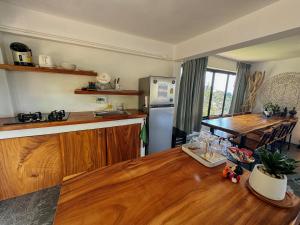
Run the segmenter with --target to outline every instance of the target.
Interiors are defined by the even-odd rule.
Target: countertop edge
[[[125,110],[130,112],[130,114],[128,115],[106,116],[108,117],[95,117],[93,116],[93,112],[70,112],[69,120],[65,121],[51,122],[31,123],[25,124],[7,125],[3,125],[4,121],[8,118],[0,118],[0,132],[5,131],[27,130],[28,129],[40,128],[55,127],[73,125],[86,124],[93,123],[106,122],[113,121],[126,120],[131,119],[146,118],[147,114],[137,110]]]

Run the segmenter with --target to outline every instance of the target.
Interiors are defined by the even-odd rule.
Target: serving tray
[[[202,157],[202,154],[206,151],[200,147],[199,144],[195,143],[188,143],[190,144],[186,144],[182,145],[182,150],[187,154],[193,158],[198,161],[202,164],[207,167],[215,167],[224,163],[226,163],[227,159],[227,158],[222,155],[217,153],[213,153],[214,155],[214,157],[212,159],[208,160]]]

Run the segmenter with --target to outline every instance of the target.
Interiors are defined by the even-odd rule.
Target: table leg
[[[212,127],[210,127],[210,131],[214,136],[214,130],[216,130]]]
[[[246,135],[242,135],[240,141],[239,148],[243,148],[245,145],[246,139]]]

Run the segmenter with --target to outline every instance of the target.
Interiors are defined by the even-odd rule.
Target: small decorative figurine
[[[287,107],[286,106],[283,110],[283,112],[281,114],[282,117],[286,117],[288,113]]]
[[[290,116],[293,117],[297,114],[297,112],[294,106],[293,109],[289,111]]]
[[[230,179],[233,183],[238,183],[240,180],[241,175],[243,174],[243,170],[240,165],[236,165],[232,166],[226,165],[223,171],[223,177],[226,178]]]
[[[243,174],[243,170],[241,166],[240,167],[240,163],[253,163],[255,160],[253,156],[253,152],[247,149],[235,147],[230,147],[228,148],[228,152],[237,162],[237,164],[233,166],[226,165],[223,171],[223,177],[228,178],[234,183],[238,183],[242,174]]]

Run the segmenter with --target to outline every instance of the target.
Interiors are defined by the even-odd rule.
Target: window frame
[[[211,108],[211,104],[213,93],[214,84],[215,80],[215,74],[218,73],[222,73],[227,75],[227,79],[226,80],[224,96],[223,95],[222,111],[220,115],[212,115],[212,116],[217,118],[223,116],[224,114],[224,110],[226,98],[227,93],[228,89],[228,83],[230,75],[236,76],[236,73],[231,71],[220,70],[220,69],[207,68],[206,71],[207,72],[211,72],[212,74],[212,81],[210,91],[209,102],[208,107],[207,116],[203,116],[203,119],[207,119],[211,116],[210,113]],[[206,72],[205,74],[205,80],[206,78]]]

